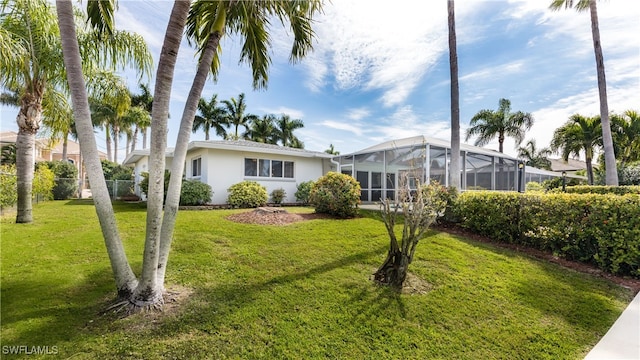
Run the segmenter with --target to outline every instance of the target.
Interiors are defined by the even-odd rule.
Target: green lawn
[[[95,212],[90,201],[45,202],[35,206],[33,225],[12,225],[13,217],[1,219],[1,324],[2,358],[9,358],[7,346],[48,346],[59,353],[54,357],[86,359],[238,358],[294,359],[327,358],[350,359],[458,358],[475,359],[504,358],[583,358],[618,317],[633,296],[631,292],[601,279],[574,272],[510,251],[442,233],[431,232],[420,244],[410,271],[431,285],[427,294],[399,294],[371,283],[369,276],[384,259],[388,242],[383,225],[371,212],[352,220],[312,220],[282,227],[238,224],[224,218],[237,210],[180,212],[166,282],[193,290],[183,306],[164,317],[136,315],[123,319],[99,314],[114,296],[114,283]],[[141,267],[145,211],[137,204],[116,204],[116,211],[126,248],[136,271]],[[288,211],[311,212],[308,208],[293,208]]]

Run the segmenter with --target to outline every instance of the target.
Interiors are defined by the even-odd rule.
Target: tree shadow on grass
[[[146,202],[132,202],[118,201],[114,201],[112,204],[115,213],[128,212],[142,212],[146,211]],[[94,199],[74,199],[66,202],[65,205],[68,206],[94,206]]]
[[[547,322],[560,318],[567,323],[590,333],[604,334],[617,318],[622,310],[615,305],[615,299],[629,297],[629,302],[632,297],[631,291],[624,289],[613,283],[601,278],[584,273],[578,272],[518,251],[504,248],[496,244],[481,242],[456,235],[451,235],[456,239],[481,250],[512,259],[525,259],[541,271],[526,272],[525,268],[520,275],[508,283],[512,298],[520,304],[544,314],[540,321]]]
[[[2,313],[3,345],[50,346],[56,346],[61,354],[65,354],[64,343],[72,341],[82,335],[84,327],[95,319],[98,313],[111,299],[104,298],[106,293],[115,296],[115,289],[110,268],[104,268],[99,271],[89,274],[81,284],[68,285],[60,282],[56,283],[46,279],[39,281],[3,278],[1,291]]]

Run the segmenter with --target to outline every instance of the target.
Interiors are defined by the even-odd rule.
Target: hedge
[[[489,236],[499,241],[529,246],[542,250],[551,252],[560,257],[592,264],[607,272],[619,275],[629,275],[640,279],[640,196],[631,194],[627,195],[567,194],[530,194],[487,192],[466,192],[459,196],[455,209],[462,226],[480,234]]]
[[[599,194],[604,195],[609,194],[618,195],[633,194],[640,195],[640,186],[612,186],[590,185],[579,185],[577,186],[572,186],[566,187],[566,193],[581,194]],[[562,188],[556,188],[549,191],[549,192],[554,193],[563,193]]]

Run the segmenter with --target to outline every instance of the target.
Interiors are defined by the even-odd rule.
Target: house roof
[[[568,159],[566,162],[562,159],[549,159],[551,163],[551,167],[553,171],[575,171],[582,170],[586,169],[586,163],[582,161],[573,159]]]
[[[450,142],[446,140],[419,135],[414,137],[407,138],[396,140],[387,141],[374,146],[370,147],[364,149],[348,155],[355,155],[399,148],[428,144],[435,146],[446,148],[451,148]],[[494,156],[498,156],[509,159],[516,160],[518,159],[512,156],[493,150],[461,143],[460,146],[461,151],[467,151],[479,154]]]
[[[245,140],[211,140],[207,141],[194,141],[189,143],[187,151],[198,149],[214,149],[234,151],[252,152],[270,154],[284,155],[311,158],[317,158],[332,159],[333,155],[326,153],[294,148],[256,142]],[[149,155],[149,149],[143,150],[136,150],[130,153],[125,159],[123,164],[134,164],[142,158]],[[165,155],[167,157],[174,157],[174,148],[167,148]]]
[[[63,150],[63,141],[57,141],[53,147],[51,140],[46,138],[36,138],[36,143],[40,149],[45,149],[49,150],[54,154],[62,154]],[[0,144],[12,144],[16,143],[17,137],[17,133],[13,131],[4,131],[0,133]],[[68,138],[67,145],[67,154],[70,155],[80,154],[80,147],[79,143],[72,140]],[[106,158],[106,152],[98,151],[100,158]]]

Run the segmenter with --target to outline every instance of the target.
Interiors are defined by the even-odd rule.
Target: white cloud
[[[273,114],[277,116],[284,115],[282,114],[288,115],[293,119],[303,119],[304,117],[304,112],[301,110],[289,108],[284,106],[279,106],[281,107],[273,108],[262,108],[261,111],[268,114]]]
[[[347,113],[347,117],[348,119],[357,121],[367,117],[370,115],[370,110],[364,107],[360,107],[362,108],[358,108],[350,109]]]

